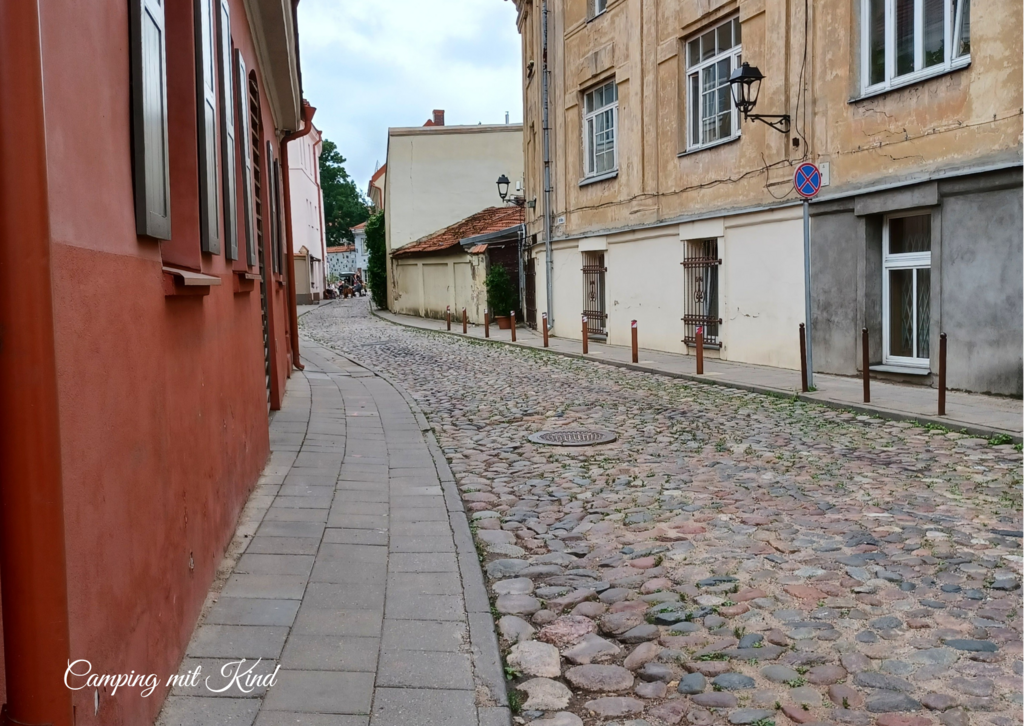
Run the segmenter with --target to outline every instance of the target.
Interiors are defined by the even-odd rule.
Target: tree
[[[379,308],[383,309],[387,307],[387,259],[385,233],[385,223],[383,211],[378,211],[369,218],[366,227],[366,244],[368,253],[367,274],[367,282],[371,292],[373,302]]]
[[[319,163],[326,237],[328,246],[338,246],[345,242],[352,243],[354,239],[351,228],[367,220],[370,213],[366,200],[343,166],[346,160],[339,152],[335,143],[323,137]]]

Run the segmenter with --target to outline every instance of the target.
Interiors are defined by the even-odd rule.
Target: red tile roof
[[[366,222],[364,222],[351,228],[351,230],[355,231],[356,230],[361,230],[365,229],[366,225]]]
[[[525,221],[525,213],[523,207],[513,206],[487,208],[450,226],[392,252],[392,257],[400,257],[445,251],[459,246],[461,239],[499,231],[521,224]]]
[[[387,163],[386,163],[376,170],[371,177],[370,182],[371,187],[374,181],[376,181],[380,176],[386,172]]]
[[[328,247],[327,251],[330,255],[330,253],[342,253],[355,251],[355,245],[343,245],[341,246]]]

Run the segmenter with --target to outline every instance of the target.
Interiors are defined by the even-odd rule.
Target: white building
[[[368,263],[368,253],[366,245],[366,224],[365,222],[351,228],[354,237],[355,259],[355,267],[359,274],[365,279],[366,271]]]
[[[311,132],[289,143],[289,177],[292,211],[292,236],[295,267],[296,300],[298,304],[311,304],[319,301],[322,296],[327,274],[325,264],[326,256],[322,194],[320,184],[319,159],[322,148],[322,137],[320,131],[314,126]]]
[[[496,183],[502,174],[511,180],[509,195],[521,195],[524,165],[522,124],[444,126],[444,111],[435,110],[432,119],[422,127],[390,128],[388,137],[387,180],[384,189],[384,208],[387,252],[390,259],[391,252],[467,218],[487,208],[502,204]],[[388,309],[394,309],[394,286],[393,271],[389,265]]]

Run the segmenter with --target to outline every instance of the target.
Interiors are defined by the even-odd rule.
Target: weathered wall
[[[72,659],[87,658],[97,673],[155,672],[164,681],[177,667],[238,516],[265,462],[269,449],[259,289],[234,293],[232,264],[222,255],[199,255],[196,215],[189,216],[180,196],[172,198],[172,243],[138,238],[133,213],[127,3],[111,0],[86,4],[53,0],[41,15],[53,248],[53,273]],[[96,714],[92,688],[74,692],[78,724],[150,724],[166,695],[162,689],[144,700],[135,689],[99,693]],[[161,253],[186,246],[195,242],[194,263],[223,282],[204,297],[164,297]],[[270,280],[274,385],[279,398],[288,369],[284,284]],[[242,0],[232,0],[233,36],[250,69],[258,67]],[[171,159],[189,158],[178,143],[195,129],[195,109],[172,118]],[[193,180],[194,166],[171,165],[172,187]],[[191,17],[191,5],[168,9],[170,28]],[[169,52],[169,72],[195,80],[194,67],[180,67]],[[264,126],[274,129],[268,103],[263,102]],[[171,107],[185,94],[168,87]]]
[[[446,310],[450,306],[452,314],[453,327],[461,324],[461,310],[466,307],[469,322],[482,325],[484,311],[486,307],[486,289],[484,285],[486,274],[486,259],[484,255],[471,255],[464,253],[447,255],[399,258],[391,261],[394,299],[392,310],[397,313],[440,319],[444,319]]]

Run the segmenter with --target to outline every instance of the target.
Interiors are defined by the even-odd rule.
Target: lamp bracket
[[[791,129],[791,119],[788,114],[776,115],[764,115],[744,113],[744,120],[750,120],[759,121],[784,134],[789,134]]]

